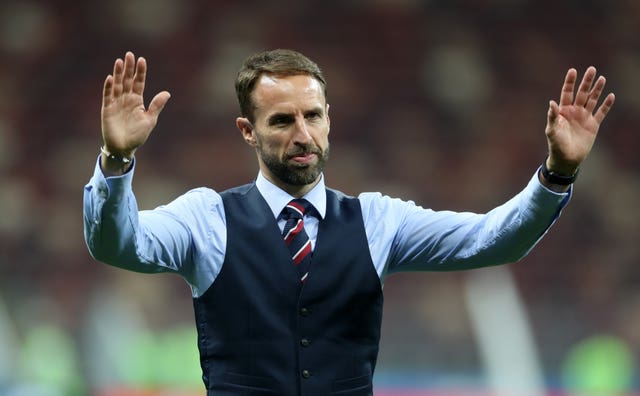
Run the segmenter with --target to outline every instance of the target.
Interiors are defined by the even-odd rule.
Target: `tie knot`
[[[285,207],[283,211],[285,218],[295,218],[299,219],[303,217],[306,211],[310,208],[311,204],[305,199],[294,199],[289,202]]]

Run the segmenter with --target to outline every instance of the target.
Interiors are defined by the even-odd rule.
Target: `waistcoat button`
[[[304,307],[300,309],[300,315],[303,316],[308,316],[310,314],[310,310],[308,308]]]
[[[311,373],[307,370],[303,370],[302,373],[302,377],[306,379],[310,377],[311,375]]]
[[[300,344],[304,347],[306,347],[310,345],[310,340],[309,340],[305,338],[303,338],[302,340],[301,338]]]

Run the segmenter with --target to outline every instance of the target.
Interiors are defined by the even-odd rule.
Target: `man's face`
[[[328,110],[322,86],[315,78],[305,75],[279,77],[271,75],[262,75],[257,82],[253,93],[254,113],[255,121],[249,131],[241,127],[240,118],[238,124],[247,142],[256,148],[261,170],[267,179],[287,191],[309,191],[318,181],[329,154],[328,136],[330,123],[328,115]]]

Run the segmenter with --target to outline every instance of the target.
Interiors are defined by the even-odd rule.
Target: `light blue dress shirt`
[[[571,193],[554,193],[540,183],[536,172],[524,189],[509,201],[484,214],[464,212],[438,211],[423,208],[412,202],[388,197],[378,193],[362,193],[357,197],[360,201],[370,256],[382,283],[387,274],[403,271],[443,271],[465,269],[514,262],[526,255],[547,231],[568,201]],[[221,269],[225,257],[227,234],[224,206],[220,195],[210,188],[197,188],[187,192],[170,203],[152,210],[139,211],[132,189],[135,162],[130,171],[121,176],[105,178],[97,161],[93,176],[84,189],[84,224],[85,240],[92,256],[108,264],[139,272],[174,272],[183,276],[190,286],[194,297],[201,296],[215,280]],[[305,228],[315,246],[319,222],[326,214],[326,200],[324,176],[304,198],[311,202],[319,216],[305,216]],[[260,172],[255,183],[277,220],[283,208],[293,197],[270,182]],[[282,230],[285,221],[280,219],[278,223]]]

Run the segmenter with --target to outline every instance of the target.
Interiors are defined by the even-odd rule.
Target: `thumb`
[[[550,124],[554,124],[559,114],[559,109],[558,105],[554,100],[550,100],[549,104],[548,115],[547,113],[548,123]]]
[[[554,134],[554,130],[556,125],[559,114],[559,108],[558,104],[554,101],[550,99],[549,106],[547,117],[547,124],[545,130],[545,134],[549,137]]]
[[[150,103],[148,110],[148,113],[154,117],[158,117],[161,112],[171,96],[168,91],[162,91],[155,96]]]

